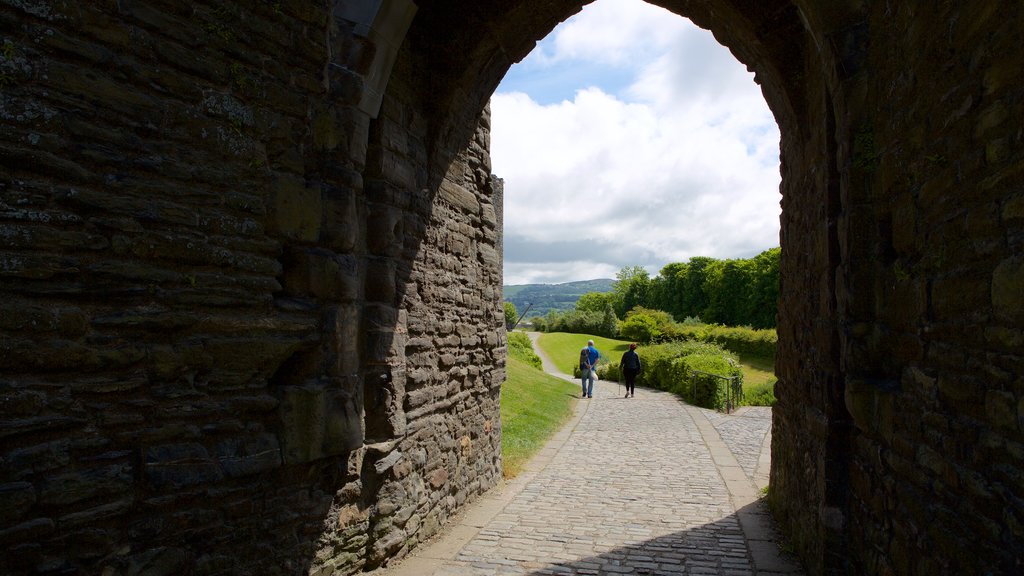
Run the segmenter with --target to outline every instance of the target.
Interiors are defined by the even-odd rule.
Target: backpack
[[[581,370],[588,369],[590,368],[589,355],[589,351],[586,347],[581,351],[579,359],[579,363]]]

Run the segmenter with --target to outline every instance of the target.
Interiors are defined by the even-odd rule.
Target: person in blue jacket
[[[594,345],[594,341],[589,339],[588,346],[581,350],[579,363],[583,398],[592,398],[593,387],[596,376],[596,368],[601,355]]]

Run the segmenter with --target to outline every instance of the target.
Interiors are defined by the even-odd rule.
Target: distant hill
[[[533,304],[525,315],[530,318],[547,314],[548,310],[563,311],[572,310],[580,296],[589,292],[599,292],[604,293],[611,292],[615,279],[596,279],[558,284],[541,284],[509,285],[503,287],[504,300],[511,302],[515,305],[520,314],[524,313],[529,305]]]

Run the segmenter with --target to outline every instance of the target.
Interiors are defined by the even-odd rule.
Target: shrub
[[[734,352],[759,356],[774,359],[777,342],[777,332],[773,329],[765,329],[757,330],[747,327],[728,327],[717,325],[676,325],[679,336],[686,338],[707,342],[714,342]]]
[[[768,382],[750,387],[745,393],[744,400],[744,405],[757,406],[773,406],[776,401],[774,393],[775,380]]]
[[[604,312],[574,310],[562,313],[551,311],[541,324],[537,325],[538,330],[548,332],[562,332],[580,334],[589,334],[607,337],[614,337],[617,328],[615,316],[608,310]]]
[[[510,332],[508,335],[508,353],[510,357],[518,359],[525,362],[536,369],[542,369],[542,362],[540,358],[534,351],[528,335],[522,332]]]
[[[610,362],[609,363],[599,364],[597,370],[598,378],[602,380],[613,381],[618,381],[622,380],[621,372],[618,364]]]
[[[642,343],[649,343],[660,337],[661,333],[656,322],[652,317],[644,315],[632,315],[620,324],[619,329],[620,335],[626,339],[636,341]]]
[[[687,356],[682,359],[689,371],[689,395],[686,399],[694,405],[719,410],[726,408],[730,395],[733,399],[733,406],[738,405],[742,397],[742,372],[736,363],[721,355],[703,353]],[[731,381],[716,376],[732,377]]]
[[[684,341],[638,348],[644,369],[638,377],[638,384],[679,394],[683,399],[692,404],[708,408],[721,409],[725,407],[728,392],[726,380],[696,373],[696,371],[733,377],[734,395],[740,395],[742,383],[742,372],[735,356],[714,343],[694,341]]]

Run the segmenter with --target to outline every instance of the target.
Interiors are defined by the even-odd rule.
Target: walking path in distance
[[[758,493],[768,480],[771,408],[746,408],[727,415],[686,405],[672,394],[637,387],[635,398],[625,399],[619,383],[598,381],[592,399],[579,399],[574,417],[525,468],[523,474],[492,489],[449,522],[441,535],[395,565],[377,572],[391,576],[463,576],[519,574],[542,575],[586,575],[613,574],[766,576],[803,574],[796,562],[778,549],[778,535]],[[535,344],[546,370],[571,381],[571,376],[560,374]]]

